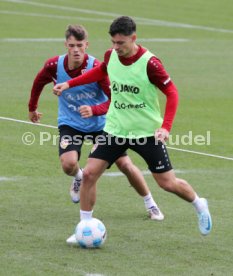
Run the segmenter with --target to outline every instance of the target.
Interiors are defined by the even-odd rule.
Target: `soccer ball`
[[[97,248],[103,245],[106,239],[107,235],[106,228],[104,224],[100,220],[95,218],[93,218],[89,219],[81,220],[76,227],[75,232],[75,236],[78,244],[83,248]]]

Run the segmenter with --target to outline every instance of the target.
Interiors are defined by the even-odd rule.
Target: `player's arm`
[[[98,82],[99,85],[108,98],[108,100],[100,104],[91,106],[86,105],[80,106],[79,111],[82,117],[84,118],[88,118],[92,116],[98,116],[106,114],[108,110],[110,103],[111,96],[110,87],[110,82],[108,78],[109,77],[107,77],[102,80]]]
[[[161,90],[166,96],[166,104],[165,108],[164,119],[162,124],[162,128],[164,128],[168,130],[170,132],[173,122],[174,121],[178,105],[179,98],[178,91],[174,83],[173,84],[172,80],[168,86],[161,89]]]
[[[55,80],[56,76],[57,57],[47,60],[43,68],[39,71],[34,80],[33,83],[31,90],[30,98],[28,103],[29,115],[28,115],[30,120],[35,123],[39,122],[42,115],[43,114],[38,111],[37,111],[39,99],[42,91],[45,85]]]
[[[106,114],[108,110],[110,103],[111,96],[110,83],[108,76],[105,76],[104,78],[99,81],[98,82],[99,87],[100,87],[107,97],[109,99],[102,103],[97,105],[91,106],[92,113],[94,116],[98,116]],[[101,64],[98,60],[96,59],[94,63],[94,67],[101,65],[103,71],[107,72],[107,67],[105,61]]]
[[[29,102],[28,104],[29,112],[28,117],[29,115],[29,120],[33,122],[33,123],[37,123],[40,122],[40,119],[42,115],[43,114],[38,111],[37,112],[38,103],[41,93],[46,83],[44,79],[45,74],[44,69],[43,67],[38,73],[35,79],[34,79],[31,91]]]
[[[98,82],[98,84],[107,97],[109,99],[104,102],[98,105],[96,105],[91,107],[92,109],[93,115],[98,116],[106,114],[109,108],[110,103],[111,99],[111,92],[110,85],[110,81],[108,77],[108,75]]]
[[[148,65],[147,70],[150,81],[164,93],[166,97],[166,103],[163,122],[161,128],[157,129],[155,133],[155,137],[160,140],[164,141],[168,139],[170,130],[171,130],[172,126],[176,113],[178,105],[178,91],[175,85],[171,80],[169,76],[165,70],[161,62],[158,58],[154,57],[152,57],[148,63]]]
[[[84,105],[80,106],[79,111],[82,117],[84,118],[88,118],[94,116],[100,116],[106,114],[108,110],[110,103],[111,94],[110,89],[110,82],[108,77],[107,76],[97,82],[99,86],[109,99],[100,104],[91,106],[87,105]],[[93,68],[94,67],[96,67],[100,65],[101,63],[96,59],[94,62]]]
[[[53,89],[53,93],[58,96],[60,96],[63,91],[73,87],[76,86],[88,84],[94,82],[98,82],[102,80],[108,76],[105,62],[102,62],[97,66],[83,74],[66,82],[55,85]]]

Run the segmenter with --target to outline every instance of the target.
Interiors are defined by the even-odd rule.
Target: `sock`
[[[82,179],[83,174],[82,169],[79,168],[79,169],[76,175],[75,174],[75,178],[79,180]]]
[[[204,208],[203,203],[201,198],[200,198],[196,193],[195,198],[192,202],[192,203],[195,208],[197,212],[201,212],[203,209]]]
[[[144,201],[144,202],[146,209],[149,209],[154,206],[157,207],[157,205],[154,200],[150,192],[149,194],[143,197]]]
[[[91,211],[84,211],[80,209],[80,220],[89,219],[91,219],[92,218],[93,210]]]

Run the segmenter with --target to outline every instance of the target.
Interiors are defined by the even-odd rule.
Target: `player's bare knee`
[[[77,162],[72,161],[66,162],[62,161],[64,162],[61,161],[63,171],[68,175],[72,175],[75,173],[73,172],[77,170]]]
[[[87,182],[95,180],[97,177],[93,170],[87,169],[89,168],[85,168],[83,171],[83,178],[84,182]]]

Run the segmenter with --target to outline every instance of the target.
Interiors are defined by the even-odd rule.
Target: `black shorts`
[[[81,151],[82,146],[85,140],[92,142],[90,143],[95,143],[96,138],[104,132],[102,131],[85,133],[77,130],[67,125],[63,125],[59,127],[59,135],[60,133],[59,142],[59,156],[66,152],[73,151],[77,151],[80,159]]]
[[[169,171],[173,168],[172,167],[167,151],[166,147],[161,141],[157,141],[154,137],[148,137],[137,139],[129,139],[116,137],[109,134],[103,131],[103,135],[105,135],[105,139],[99,140],[97,144],[93,148],[88,158],[95,158],[107,161],[110,166],[128,149],[131,149],[139,154],[146,162],[150,171],[154,173],[161,173]]]

